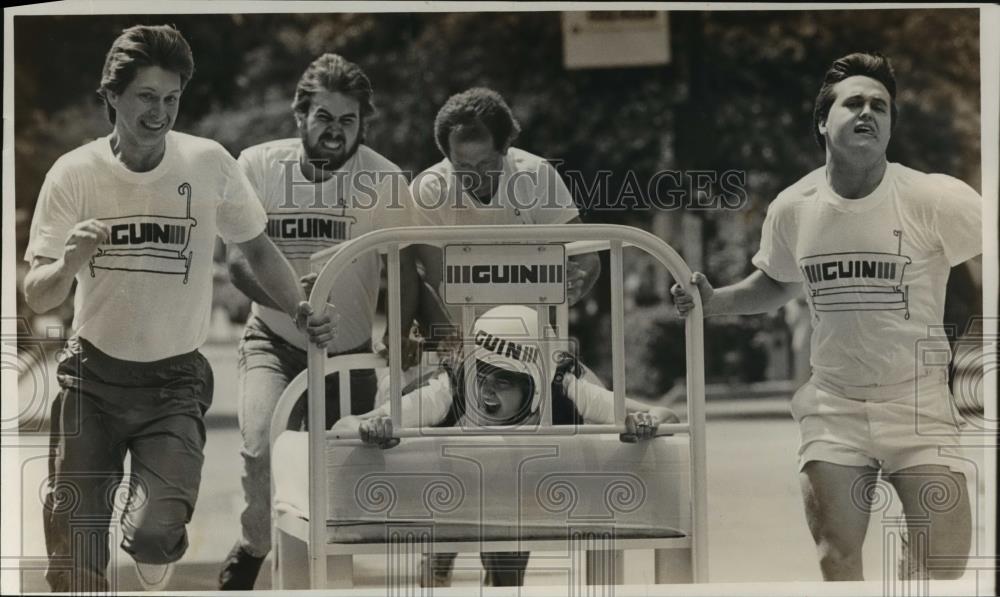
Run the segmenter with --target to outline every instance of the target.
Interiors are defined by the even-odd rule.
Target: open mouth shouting
[[[345,140],[343,136],[324,135],[320,140],[320,145],[324,150],[332,152],[339,152],[343,150],[345,146]]]
[[[481,400],[482,407],[484,412],[489,415],[495,415],[500,411],[502,404],[500,400],[497,396],[493,395],[491,396],[483,397]]]
[[[875,127],[872,123],[864,122],[857,124],[854,128],[854,133],[866,135],[873,137],[877,137],[877,131]]]

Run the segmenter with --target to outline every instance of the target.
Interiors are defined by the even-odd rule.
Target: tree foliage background
[[[671,64],[657,67],[569,70],[563,67],[561,13],[277,14],[19,16],[14,19],[15,146],[18,259],[23,254],[31,213],[45,173],[59,155],[111,130],[95,95],[105,52],[123,28],[138,23],[175,23],[192,45],[197,71],[183,98],[176,129],[216,139],[235,155],[248,145],[296,134],[289,107],[296,80],[309,62],[324,51],[340,53],[364,67],[376,89],[377,118],[370,123],[367,143],[412,173],[441,159],[431,136],[435,112],[449,95],[478,84],[495,88],[507,98],[524,128],[517,145],[555,161],[565,176],[591,182],[608,171],[603,197],[626,200],[627,210],[588,209],[583,214],[585,221],[623,223],[649,228],[652,217],[646,192],[627,195],[629,175],[644,184],[660,169],[735,170],[746,172],[746,201],[739,209],[703,211],[705,268],[719,285],[747,275],[767,203],[782,189],[822,163],[823,156],[812,138],[811,107],[823,73],[835,58],[857,50],[877,50],[892,58],[898,79],[899,120],[890,147],[890,159],[924,171],[950,173],[980,190],[979,19],[975,9],[907,10],[671,12]],[[683,368],[683,353],[666,345],[681,329],[657,309],[654,305],[629,317],[636,353],[629,366],[653,394],[667,389]],[[760,355],[753,338],[775,326],[774,320],[744,318],[709,327],[709,374],[749,379],[760,376]],[[611,364],[603,350],[601,326],[580,326],[585,354],[601,370]],[[602,321],[608,298],[600,296],[578,308],[573,317],[582,323]],[[732,349],[744,355],[733,362]]]

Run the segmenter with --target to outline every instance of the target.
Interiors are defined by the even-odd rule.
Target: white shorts
[[[799,470],[811,461],[823,461],[841,465],[871,467],[889,474],[917,465],[943,465],[957,472],[964,472],[966,465],[959,452],[959,419],[952,400],[944,372],[934,372],[923,377],[891,386],[867,387],[841,387],[813,378],[797,391],[791,402],[791,414],[800,426]]]

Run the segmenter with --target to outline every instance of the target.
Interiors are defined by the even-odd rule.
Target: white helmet
[[[473,340],[472,354],[475,360],[481,361],[491,366],[517,373],[529,375],[534,383],[529,412],[533,413],[538,410],[542,391],[544,367],[542,361],[544,354],[539,343],[541,338],[538,314],[535,309],[521,305],[505,305],[492,308],[477,318],[473,328]]]

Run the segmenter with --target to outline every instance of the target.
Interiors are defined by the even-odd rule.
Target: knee
[[[270,461],[270,451],[269,438],[265,437],[262,441],[244,436],[244,443],[241,449],[241,454],[244,460],[252,466],[267,467]]]
[[[819,560],[826,579],[833,580],[858,576],[862,563],[860,546],[852,545],[845,541],[825,540],[818,543]]]
[[[186,531],[183,524],[152,524],[138,528],[124,538],[122,544],[123,549],[131,555],[138,561],[151,564],[165,564],[179,560],[185,552],[188,546]]]
[[[268,417],[266,422],[258,421],[241,421],[242,446],[241,452],[245,459],[264,462],[268,462],[270,447],[270,418]]]

